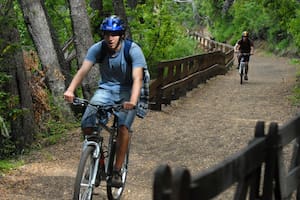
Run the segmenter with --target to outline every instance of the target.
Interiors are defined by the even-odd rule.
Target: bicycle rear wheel
[[[73,200],[92,200],[93,196],[94,185],[91,184],[92,176],[93,170],[94,172],[95,163],[96,159],[93,158],[93,154],[94,148],[93,146],[87,146],[83,152],[81,156],[80,162],[78,168],[74,186],[74,191]]]
[[[129,153],[129,147],[128,150],[125,156],[125,159],[122,166],[121,170],[122,180],[123,186],[119,188],[113,187],[109,184],[107,184],[107,196],[109,200],[118,200],[120,199],[123,192],[125,188],[125,185],[128,171]],[[116,154],[113,155],[115,161]]]

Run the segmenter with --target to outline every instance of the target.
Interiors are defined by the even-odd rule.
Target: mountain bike
[[[122,104],[110,105],[94,105],[90,103],[86,99],[75,98],[73,105],[85,107],[89,105],[94,106],[97,110],[97,126],[99,130],[90,135],[84,135],[83,147],[75,181],[74,188],[73,200],[92,200],[95,188],[101,185],[101,181],[106,181],[106,186],[107,196],[109,200],[119,200],[124,190],[128,170],[129,154],[129,146],[121,169],[122,181],[122,187],[114,187],[111,185],[111,181],[114,163],[116,158],[116,143],[118,131],[118,117],[116,113],[122,110]],[[102,121],[109,118],[111,120],[107,124]],[[109,133],[108,136],[104,137],[104,132]]]
[[[239,53],[239,54],[241,57],[239,65],[240,82],[240,84],[243,84],[243,80],[246,80],[245,75],[246,77],[245,70],[246,72],[246,68],[248,68],[248,65],[246,61],[245,60],[245,56],[249,56],[252,54],[248,53]]]

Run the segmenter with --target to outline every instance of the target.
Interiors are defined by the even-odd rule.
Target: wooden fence
[[[233,200],[240,200],[248,199],[253,200],[291,199],[292,193],[299,200],[300,198],[299,190],[300,176],[300,151],[299,147],[300,129],[300,115],[279,128],[278,124],[273,122],[269,126],[268,133],[265,135],[265,122],[258,121],[255,128],[255,134],[254,138],[247,147],[214,167],[203,172],[192,178],[188,169],[181,168],[177,169],[172,173],[171,168],[167,165],[162,165],[157,168],[154,175],[153,196],[153,200],[207,200],[222,194],[227,189],[237,183]],[[290,166],[288,170],[286,164],[285,153],[282,149],[288,145],[293,146],[292,155],[289,161]]]
[[[216,42],[212,40],[206,39],[195,33],[190,35],[199,41],[199,45],[208,51],[209,46],[209,52],[204,54],[196,55],[178,59],[159,62],[157,70],[157,77],[150,85],[150,109],[157,110],[161,110],[161,104],[170,104],[172,100],[174,100],[186,95],[186,93],[196,87],[200,83],[202,83],[214,76],[221,74],[225,74],[233,64],[234,60],[234,52],[232,46]],[[210,47],[214,45],[214,49]]]

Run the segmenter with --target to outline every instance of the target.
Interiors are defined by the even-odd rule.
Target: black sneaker
[[[121,172],[119,171],[113,171],[113,174],[111,180],[111,186],[114,187],[119,188],[123,186],[122,177]]]
[[[246,74],[244,77],[244,80],[248,80],[248,76]]]

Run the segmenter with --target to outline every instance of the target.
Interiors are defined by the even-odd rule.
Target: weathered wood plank
[[[228,188],[234,183],[244,178],[253,171],[260,167],[262,163],[265,159],[266,153],[266,138],[257,138],[247,147],[230,158],[226,160],[214,167],[198,175],[192,179],[191,192],[191,199],[195,200],[201,198],[202,200],[209,199],[214,197]]]

